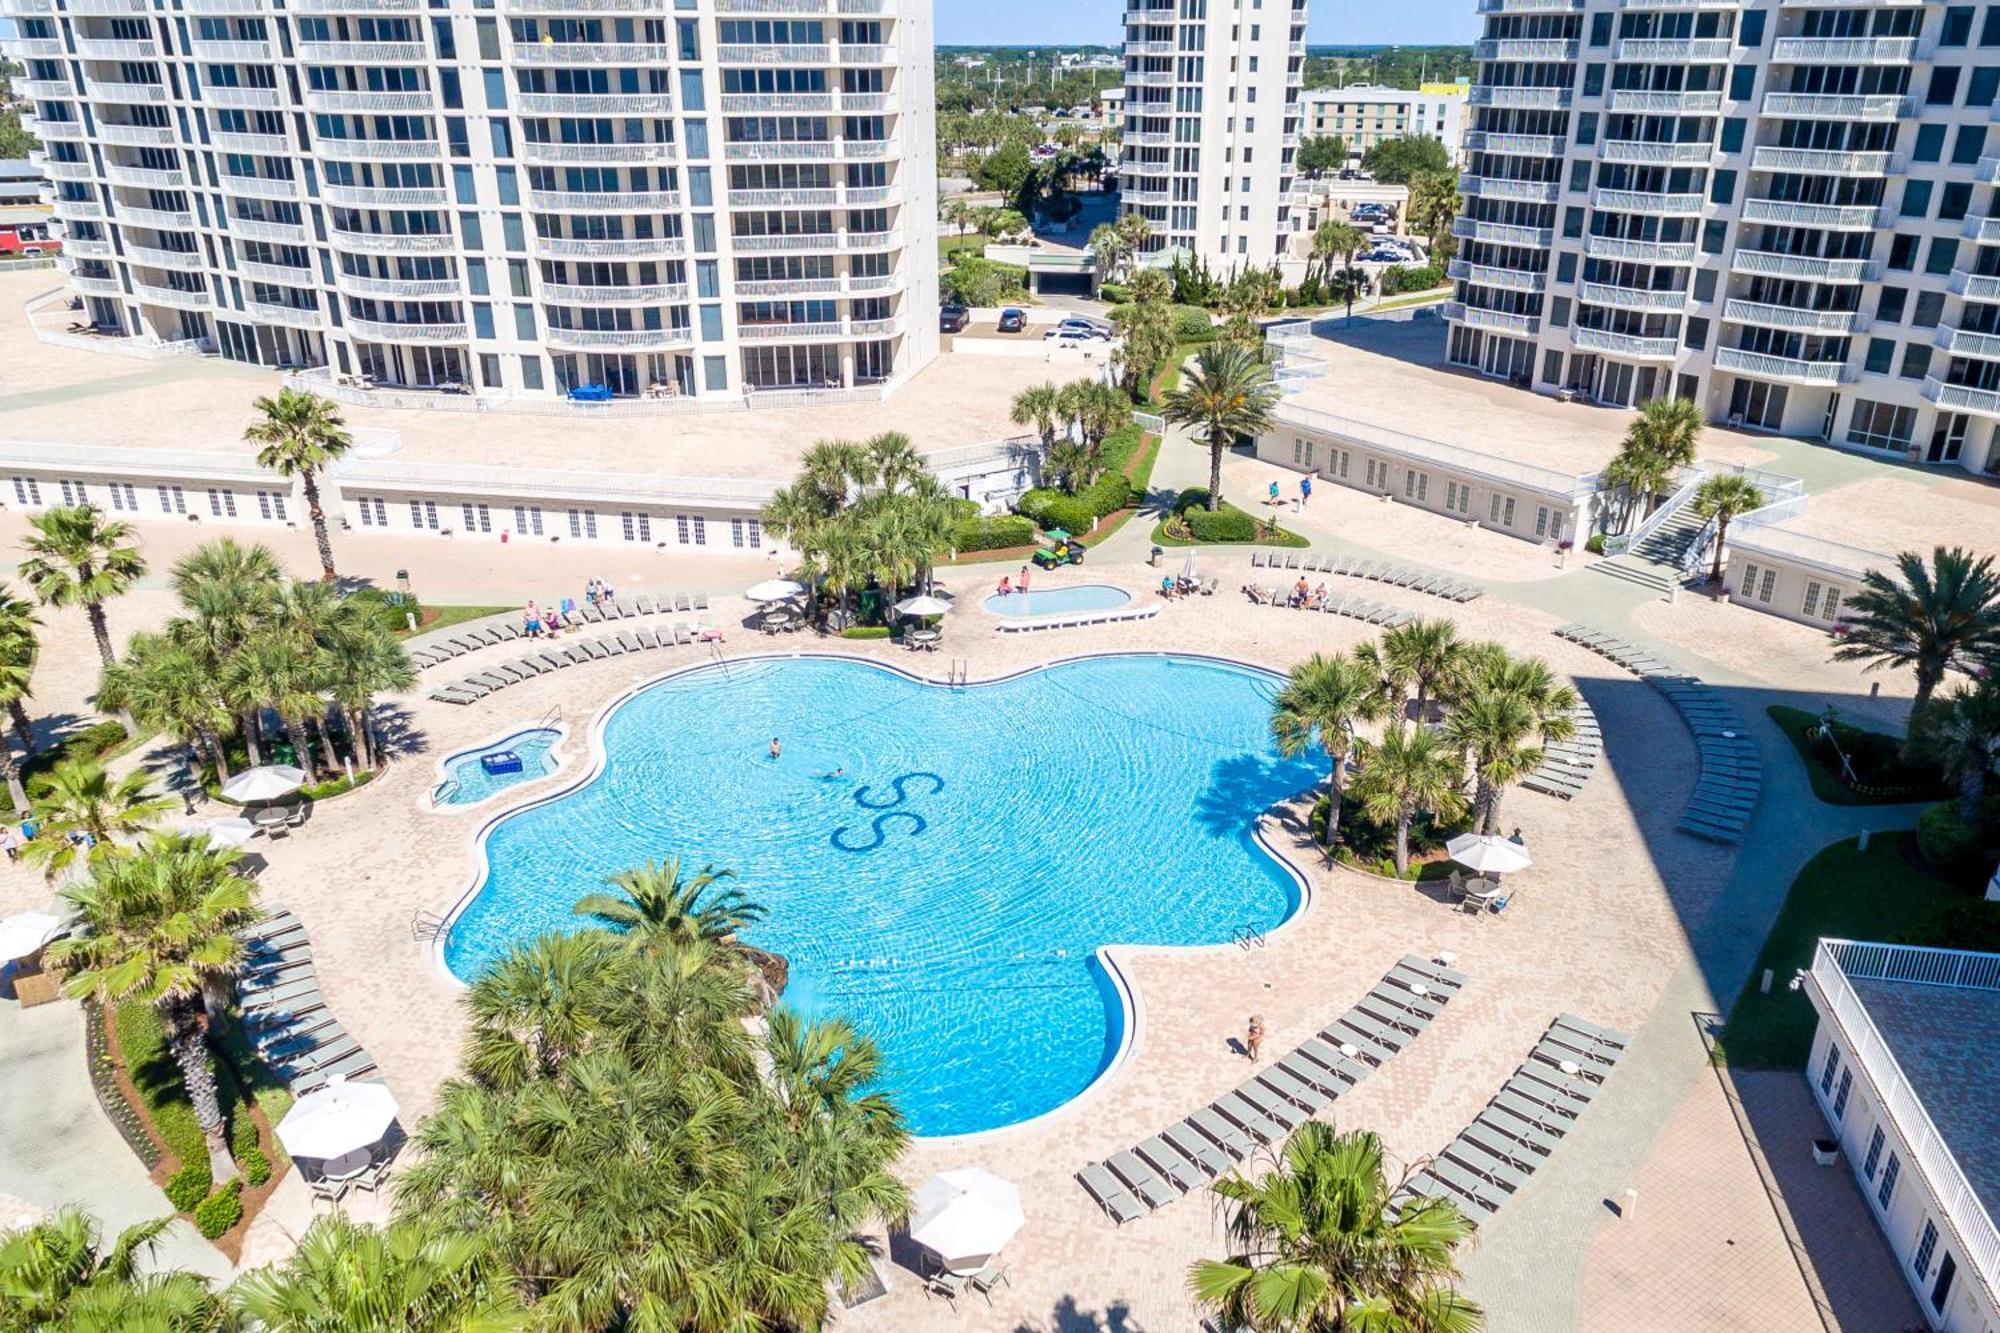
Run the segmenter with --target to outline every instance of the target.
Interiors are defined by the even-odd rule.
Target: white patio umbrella
[[[351,1082],[336,1080],[296,1101],[275,1129],[279,1139],[290,1155],[321,1159],[331,1159],[380,1142],[397,1116],[398,1105],[386,1085],[376,1082]]]
[[[0,964],[28,957],[42,947],[61,927],[61,919],[51,914],[37,911],[28,911],[0,920]]]
[[[951,604],[937,597],[928,595],[918,595],[895,604],[895,609],[900,615],[922,617],[946,614],[951,608]]]
[[[1018,1191],[1013,1184],[981,1168],[966,1168],[936,1174],[915,1191],[910,1237],[934,1253],[949,1270],[975,1271],[1010,1240],[1025,1222]]]
[[[205,835],[214,846],[229,848],[238,848],[248,843],[257,833],[257,827],[247,819],[240,817],[225,817],[185,826],[182,832],[193,835]]]
[[[221,792],[224,797],[242,803],[276,800],[297,791],[307,780],[303,769],[288,765],[267,765],[250,769],[235,775],[222,785]]]
[[[746,590],[745,597],[752,602],[765,603],[787,600],[797,596],[804,591],[803,585],[788,579],[777,578],[763,581]]]
[[[1524,846],[1497,835],[1485,835],[1466,833],[1450,839],[1446,844],[1446,852],[1457,863],[1482,874],[1506,874],[1525,869],[1533,864],[1532,859]]]
[[[1197,577],[1197,570],[1196,549],[1190,548],[1186,553],[1180,575],[1182,579],[1192,581]]]

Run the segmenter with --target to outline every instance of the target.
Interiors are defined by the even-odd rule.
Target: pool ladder
[[[444,932],[446,925],[444,918],[418,908],[413,912],[410,923],[412,939],[422,942],[436,941]]]
[[[539,719],[536,725],[540,728],[547,728],[559,724],[563,719],[562,709],[559,703],[551,706]]]
[[[949,665],[946,683],[948,687],[955,690],[965,688],[968,682],[969,668],[966,659],[953,659]]]
[[[716,665],[721,669],[727,683],[731,678],[729,661],[723,652],[719,641],[711,641],[709,645],[709,654]]]
[[[1256,930],[1253,926],[1245,925],[1232,936],[1232,943],[1246,951],[1252,948],[1262,948],[1266,946],[1266,935]]]

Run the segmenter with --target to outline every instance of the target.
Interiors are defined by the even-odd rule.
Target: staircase
[[[1689,547],[1706,525],[1706,521],[1695,513],[1693,505],[1684,505],[1665,522],[1636,545],[1631,554],[1651,563],[1678,570]]]
[[[1588,568],[1594,573],[1615,578],[1663,594],[1667,592],[1679,578],[1678,571],[1672,566],[1654,564],[1632,555],[1622,555],[1595,563]]]

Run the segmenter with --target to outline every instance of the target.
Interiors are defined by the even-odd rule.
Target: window
[[[112,510],[137,512],[136,493],[135,488],[129,483],[111,482],[108,486]]]
[[[1834,1079],[1838,1071],[1840,1058],[1838,1047],[1829,1043],[1820,1081],[1820,1087],[1823,1094],[1830,1093]],[[1754,566],[1747,566],[1746,583],[1754,580],[1756,570]]]
[[[596,516],[594,510],[580,510],[572,508],[568,512],[570,534],[573,539],[595,539],[597,535]]]
[[[1427,499],[1428,474],[1412,470],[1405,471],[1405,497],[1422,503]]]
[[[1968,45],[1975,11],[1974,6],[1953,6],[1946,9],[1938,44],[1942,47],[1962,47]]]
[[[1685,344],[1689,349],[1699,351],[1705,349],[1710,326],[1708,320],[1704,318],[1690,317],[1687,322]]]
[[[476,531],[484,533],[490,531],[490,510],[487,504],[466,502],[461,504],[464,530],[469,533]]]
[[[1921,1280],[1928,1274],[1931,1257],[1936,1249],[1937,1231],[1934,1220],[1927,1217],[1918,1242],[1912,1257],[1911,1263],[1914,1274]]]
[[[523,535],[543,536],[543,516],[539,506],[526,506],[516,505],[515,510],[515,531]]]
[[[1984,124],[1971,124],[1959,126],[1953,141],[1952,163],[1962,165],[1976,164],[1984,153],[1987,131]]]
[[[207,492],[212,517],[221,517],[236,518],[235,497],[233,491],[209,488]]]
[[[1747,599],[1753,597],[1756,586],[1759,570],[1755,564],[1745,561],[1743,567],[1743,572],[1738,591],[1738,596]],[[1834,1052],[1830,1050],[1828,1055],[1832,1056]]]
[[[1516,501],[1514,497],[1495,494],[1490,498],[1489,513],[1489,521],[1498,525],[1511,528],[1514,522]]]
[[[1763,11],[1748,11],[1741,16],[1739,31],[1739,45],[1745,48],[1755,48],[1761,45],[1766,15]]]
[[[1865,362],[1865,368],[1869,373],[1886,374],[1892,370],[1895,347],[1894,341],[1889,339],[1871,338],[1869,342]]]
[[[431,500],[413,500],[409,501],[411,522],[413,527],[420,529],[438,530],[439,524],[436,503]]]
[[[2000,5],[1989,5],[1982,25],[1979,44],[1982,48],[2000,46]]]
[[[1447,511],[1463,514],[1468,512],[1471,493],[1470,485],[1447,481],[1446,506]]]
[[[1916,162],[1937,162],[1941,158],[1945,139],[1946,127],[1941,124],[1924,124],[1919,126],[1914,145],[1913,155]]]
[[[259,508],[260,517],[266,521],[288,522],[285,505],[287,497],[282,493],[259,490],[256,494]]]
[[[1365,460],[1365,486],[1369,489],[1381,489],[1386,487],[1386,468],[1379,465],[1376,459],[1368,456]],[[1378,467],[1383,475],[1383,480],[1378,484]]]
[[[623,538],[628,542],[650,542],[650,515],[628,511],[621,511],[621,523]]]
[[[1537,515],[1535,532],[1538,538],[1544,537],[1558,542],[1562,539],[1564,524],[1564,516],[1561,511],[1545,506],[1537,506]]]
[[[1864,1160],[1863,1170],[1865,1178],[1872,1181],[1879,1166],[1879,1160],[1885,1141],[1885,1130],[1878,1124],[1872,1134]]]
[[[1342,479],[1348,478],[1349,472],[1350,453],[1342,449],[1337,455],[1338,464],[1337,476]]]
[[[1969,211],[1972,197],[1972,185],[1968,182],[1948,182],[1941,193],[1937,217],[1945,221],[1957,221],[1963,219]]]
[[[2000,88],[2000,67],[1985,66],[1974,69],[1968,87],[1966,102],[1967,107],[1992,107]],[[1995,6],[1988,14],[2000,13],[2000,6]]]
[[[1729,99],[1735,101],[1746,101],[1752,97],[1756,79],[1756,67],[1752,65],[1740,65],[1732,68],[1729,86]]]
[[[37,506],[41,503],[38,481],[34,479],[15,477],[13,481],[17,502],[24,506],[31,505]],[[164,505],[165,487],[161,487]]]
[[[1933,186],[1931,181],[1913,178],[1906,181],[1899,213],[1905,217],[1924,217],[1928,212]]]
[[[1837,617],[1844,591],[1837,586],[1823,585],[1819,580],[1810,580],[1802,607],[1802,613],[1807,619],[1815,618],[1832,620]]]
[[[1955,101],[1960,69],[1957,65],[1946,64],[1933,67],[1925,104],[1932,106],[1950,106]]]
[[[1900,1158],[1895,1152],[1891,1151],[1876,1197],[1879,1207],[1886,1211],[1890,1204],[1900,1172]]]
[[[1857,400],[1848,427],[1848,442],[1869,447],[1899,450],[1907,445],[1913,435],[1916,409],[1867,400]]]
[[[1895,271],[1908,271],[1914,269],[1917,255],[1918,237],[1909,233],[1899,233],[1893,237],[1886,267]]]
[[[754,549],[761,548],[761,521],[756,518],[731,518],[732,545]]]
[[[1300,437],[1295,437],[1293,441],[1293,465],[1310,470],[1314,467],[1314,442],[1305,440]]]
[[[363,527],[387,527],[386,502],[378,497],[361,497],[358,502],[359,518]]]
[[[1940,292],[1924,292],[1918,294],[1911,320],[1917,328],[1933,328],[1941,321],[1945,296]]]
[[[1909,290],[1895,287],[1882,287],[1875,316],[1877,322],[1888,323],[1902,322]]]
[[[1853,1074],[1851,1069],[1843,1070],[1834,1103],[1834,1117],[1836,1121],[1842,1119],[1851,1093]]]
[[[1721,205],[1726,205],[1732,202],[1737,173],[1733,170],[1719,169],[1713,173],[1710,198],[1712,202]]]
[[[81,506],[90,503],[87,491],[82,481],[73,482],[67,479],[58,480],[63,506]]]
[[[1916,343],[1906,344],[1900,374],[1902,378],[1921,380],[1927,374],[1930,365],[1932,350],[1929,345]]]

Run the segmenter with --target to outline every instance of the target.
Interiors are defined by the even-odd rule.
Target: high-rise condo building
[[[360,381],[531,398],[596,385],[614,395],[741,399],[762,392],[896,384],[938,351],[931,5],[928,0],[297,0],[0,0],[46,159],[72,283],[93,326],[128,339],[197,343],[234,360],[309,368]]]
[[[1125,123],[1120,171],[1123,209],[1145,216],[1154,231],[1147,249],[1176,248],[1202,259],[1218,272],[1270,264],[1280,256],[1286,239],[1305,47],[1306,0],[1128,0],[1125,12]]]
[[[1911,3],[1732,3],[1709,0],[1479,0],[1486,20],[1472,102],[1448,338],[1451,361],[1537,389],[1626,406],[1667,392],[1694,398],[1715,420],[1968,467],[2000,455],[1989,446],[2000,411],[2000,218],[1991,217],[1996,164],[1987,141],[2000,74],[2000,7]]]

